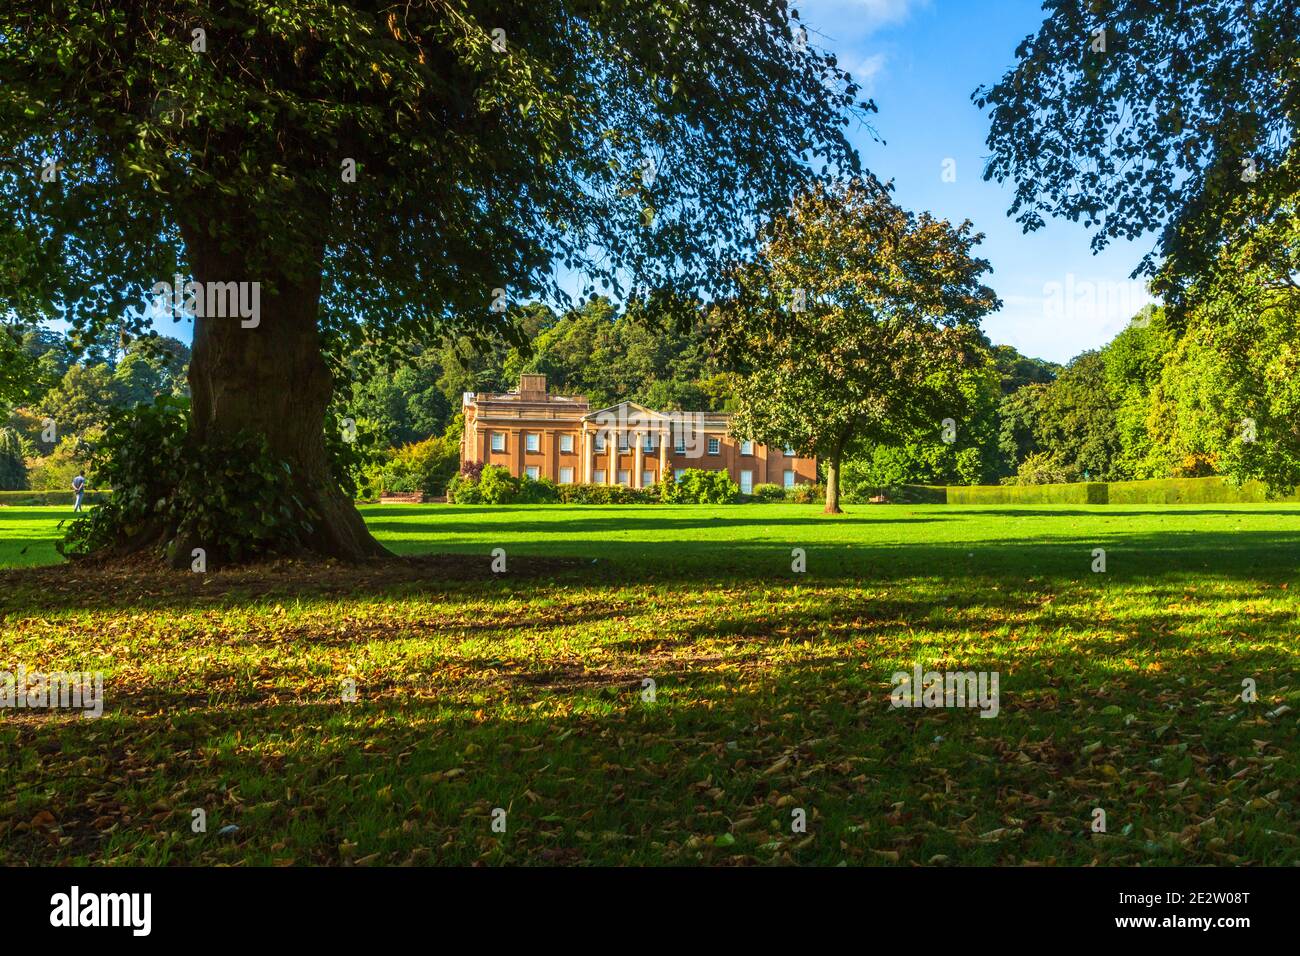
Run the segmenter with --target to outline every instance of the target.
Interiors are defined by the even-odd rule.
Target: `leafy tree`
[[[47,393],[39,408],[41,414],[53,420],[58,435],[76,435],[93,428],[103,428],[107,426],[110,411],[119,404],[116,383],[108,366],[103,364],[91,365],[73,364],[55,387]]]
[[[1041,451],[1038,443],[1040,410],[1044,396],[1050,386],[1040,383],[1031,383],[1005,396],[998,405],[998,432],[997,445],[1007,475],[1015,474],[1028,457]]]
[[[1300,78],[1300,44],[1294,0],[1182,0],[1176,4],[1142,0],[1047,0],[1045,22],[1015,51],[1019,62],[994,85],[976,90],[972,99],[992,115],[986,178],[1015,182],[1012,210],[1027,231],[1043,227],[1046,216],[1069,218],[1094,229],[1093,248],[1102,248],[1109,240],[1159,232],[1158,244],[1141,268],[1153,274],[1163,259],[1160,280],[1152,286],[1182,313],[1189,282],[1215,268],[1220,248],[1269,237],[1268,225],[1289,217],[1288,203],[1300,192],[1300,167],[1294,152]],[[1256,264],[1270,264],[1275,280],[1285,281],[1297,271],[1295,256],[1279,256],[1276,241],[1254,241],[1250,249]]]
[[[365,341],[402,353],[414,341],[515,335],[496,305],[540,291],[562,297],[559,264],[617,290],[624,278],[646,286],[707,295],[725,287],[722,265],[751,243],[755,219],[778,211],[820,166],[856,173],[859,161],[842,128],[871,107],[831,55],[791,39],[792,13],[783,0],[506,0],[488,5],[461,0],[388,9],[361,0],[253,0],[235,5],[204,0],[39,0],[0,8],[0,223],[0,270],[0,299],[17,287],[29,312],[61,315],[88,334],[140,304],[154,284],[178,274],[202,283],[243,283],[249,312],[256,282],[259,307],[255,321],[194,315],[189,444],[198,449],[244,433],[263,439],[269,456],[290,466],[302,502],[301,535],[282,530],[283,543],[352,559],[383,552],[338,486],[326,452],[324,420],[335,378],[346,373],[345,358]],[[200,524],[157,514],[157,541]]]
[[[112,374],[117,404],[128,407],[143,403],[151,403],[159,395],[184,394],[186,389],[185,374],[190,356],[189,348],[173,337],[145,336],[132,340],[126,347]]]
[[[1087,351],[1073,359],[1055,382],[1043,390],[1037,409],[1037,444],[1050,452],[1059,465],[1087,480],[1098,481],[1122,480],[1130,476],[1123,471],[1114,397],[1108,389],[1104,359],[1097,351]]]
[[[939,434],[947,417],[958,423],[969,418],[968,396],[960,388],[961,370],[985,362],[984,341],[977,326],[981,317],[999,304],[992,290],[979,283],[989,264],[970,252],[981,239],[968,221],[955,228],[926,214],[915,216],[897,207],[880,184],[855,179],[801,193],[788,213],[775,219],[764,231],[758,258],[738,271],[739,299],[719,310],[721,336],[737,374],[734,379],[738,409],[731,426],[736,435],[776,446],[789,445],[823,460],[826,471],[826,513],[838,513],[841,461],[855,445],[898,444],[923,428]]]
[[[0,490],[25,490],[28,486],[22,439],[16,430],[6,427],[0,429]]]

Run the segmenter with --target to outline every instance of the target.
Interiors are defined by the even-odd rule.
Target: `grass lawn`
[[[474,508],[433,505],[364,508],[375,534],[398,554],[443,556],[359,567],[302,562],[208,574],[32,567],[0,572],[0,671],[104,670],[106,709],[99,721],[60,711],[0,710],[0,863],[381,864],[481,863],[664,864],[1300,864],[1300,682],[1297,677],[1300,506],[860,506],[837,518],[797,505]],[[1000,711],[992,720],[973,709],[891,709],[892,673],[923,669],[999,672]],[[50,564],[62,508],[0,508],[0,566]],[[506,573],[491,573],[492,548],[506,550]],[[807,573],[792,572],[792,548],[806,551]],[[1258,702],[1241,701],[1243,679],[1257,682]],[[191,832],[192,810],[206,812],[206,833]],[[1106,811],[1106,833],[1091,832],[1095,807]],[[1105,549],[1106,572],[1092,572],[1094,548]],[[643,680],[654,680],[655,701],[643,701]],[[349,678],[359,699],[342,700]]]

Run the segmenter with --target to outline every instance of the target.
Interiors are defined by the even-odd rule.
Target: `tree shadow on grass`
[[[75,855],[96,863],[115,853],[133,862],[158,862],[162,846],[172,863],[343,863],[380,854],[374,862],[509,863],[925,863],[940,853],[952,863],[1149,864],[1298,863],[1294,793],[1285,785],[1296,771],[1295,728],[1237,700],[1236,674],[1268,674],[1273,685],[1294,681],[1296,651],[1207,650],[1157,671],[1116,662],[1141,661],[1148,648],[1143,638],[1119,637],[1098,654],[1066,654],[1048,645],[968,652],[951,667],[1001,672],[998,717],[983,720],[975,709],[891,709],[891,672],[910,669],[916,647],[905,642],[847,656],[817,646],[794,660],[743,659],[723,670],[697,659],[649,662],[643,673],[657,681],[657,700],[647,704],[627,667],[585,677],[562,665],[505,673],[498,684],[423,691],[398,685],[360,684],[359,701],[205,702],[164,687],[118,701],[104,721],[27,720],[2,726],[18,755],[6,773],[27,788],[0,828],[6,862],[60,863]],[[1093,809],[1105,806],[1114,836],[1101,841],[1087,836]],[[807,808],[813,841],[790,834],[790,806]],[[190,833],[190,807],[207,808],[209,834]],[[491,811],[508,809],[508,835],[493,834]],[[44,808],[55,820],[53,831],[26,825]],[[233,822],[239,832],[218,840],[215,830]],[[61,772],[71,764],[89,771],[79,778]],[[97,820],[105,804],[126,810]],[[59,767],[41,757],[59,750]]]

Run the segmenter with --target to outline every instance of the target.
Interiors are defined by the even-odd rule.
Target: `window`
[[[491,432],[491,450],[494,452],[501,452],[505,451],[505,433],[501,432]]]
[[[527,452],[536,452],[540,451],[540,433],[526,433],[525,438]]]
[[[686,454],[686,441],[684,436],[679,435],[676,440],[675,447],[675,453],[681,455]]]
[[[720,453],[720,439],[715,437],[708,438],[708,454],[712,455],[716,455]]]
[[[783,476],[783,487],[786,489],[791,489],[795,487],[795,472],[792,470],[785,470]]]
[[[574,483],[574,469],[571,467],[563,467],[559,469],[559,483],[565,485]]]
[[[569,453],[573,452],[574,446],[574,436],[570,434],[562,434],[559,439],[560,445],[560,452]]]
[[[620,469],[617,473],[617,482],[618,484],[630,487],[630,471]]]
[[[647,470],[642,472],[642,487],[647,488],[654,484],[654,471]]]
[[[752,456],[754,453],[753,447],[754,445],[753,441],[742,441],[740,447],[740,454],[744,456]]]
[[[746,494],[752,494],[753,486],[753,472],[750,470],[742,470],[740,473],[740,480],[739,484],[741,493]]]
[[[525,473],[529,479],[536,480],[540,477],[539,468],[538,466],[526,466]]]
[[[786,445],[783,450],[785,457],[795,457],[795,452],[792,446]]]
[[[619,434],[619,447],[620,451],[624,451],[628,450],[629,446],[628,442],[629,438],[628,433],[625,431]]]
[[[678,481],[682,478],[685,470],[684,468],[674,468],[674,479]]]
[[[644,438],[643,445],[643,451],[649,453],[654,451],[655,447],[655,437],[653,433],[647,433]]]
[[[604,432],[597,432],[595,436],[594,448],[596,452],[604,453],[606,449],[606,438]]]
[[[593,475],[593,483],[603,485],[606,483],[606,471],[603,469],[595,469]]]

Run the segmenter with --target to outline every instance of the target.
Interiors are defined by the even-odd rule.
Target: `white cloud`
[[[929,6],[930,0],[802,0],[795,0],[794,6],[811,27],[832,34],[837,31],[850,32],[858,36],[864,36],[883,28],[900,24],[906,21],[914,10]]]

